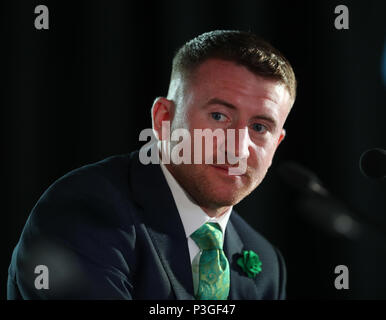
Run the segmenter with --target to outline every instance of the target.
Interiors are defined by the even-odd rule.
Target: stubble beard
[[[246,174],[247,185],[238,189],[236,187],[231,191],[227,191],[221,190],[221,187],[216,187],[205,174],[205,168],[203,171],[202,166],[207,166],[204,164],[181,164],[177,165],[172,163],[169,166],[174,177],[191,198],[201,207],[209,209],[218,209],[224,207],[234,206],[251,193],[257,186],[259,182],[254,180],[251,175]],[[229,185],[225,185],[224,188],[229,188]]]

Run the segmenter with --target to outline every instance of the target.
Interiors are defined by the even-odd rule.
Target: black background
[[[386,141],[386,95],[381,70],[386,31],[385,17],[386,1],[270,1],[266,0],[212,1],[197,0],[193,1],[15,1],[7,0],[0,3],[1,79],[0,112],[1,138],[1,177],[3,189],[1,200],[1,219],[0,298],[5,299],[7,272],[11,254],[30,211],[45,189],[58,178],[73,169],[115,154],[125,153],[141,147],[138,137],[142,129],[151,127],[150,110],[154,98],[167,94],[171,63],[175,50],[186,41],[204,32],[216,29],[233,29],[250,30],[262,36],[283,52],[292,63],[299,82],[297,101],[286,123],[287,137],[278,150],[266,179],[256,191],[237,206],[238,212],[254,227],[281,249],[287,263],[288,279],[288,299],[386,299],[386,240],[373,234],[352,241],[324,229],[301,213],[296,204],[299,195],[280,180],[276,170],[283,161],[294,160],[313,170],[333,195],[344,202],[367,223],[376,227],[386,235],[386,182],[368,180],[359,172],[358,161],[362,152],[371,147],[385,147]],[[336,290],[334,286],[334,267],[342,264],[350,269],[350,290]],[[49,7],[49,30],[37,30],[34,26],[34,8],[41,3]],[[343,3],[349,8],[349,30],[336,30],[334,8]]]

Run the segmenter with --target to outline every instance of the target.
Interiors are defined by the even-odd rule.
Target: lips
[[[230,176],[235,176],[233,177],[240,176],[243,174],[239,175],[229,175],[229,169],[233,167],[233,166],[224,165],[220,165],[216,164],[217,165],[211,165],[212,167],[216,169],[220,172],[223,172]]]
[[[231,169],[231,166],[223,165],[211,165],[214,167],[219,169],[228,170],[230,167]]]
[[[227,171],[229,170],[230,167],[231,169],[231,166],[224,165],[214,164],[213,163],[212,167],[216,167],[214,168],[219,169]]]

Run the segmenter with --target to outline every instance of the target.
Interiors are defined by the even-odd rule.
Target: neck
[[[218,218],[220,217],[228,211],[231,206],[215,207],[206,207],[200,206],[200,207],[209,217],[214,218]],[[170,164],[166,164],[166,162],[164,165],[170,173],[177,180],[172,172],[173,172],[172,167]],[[158,150],[160,159],[162,159],[161,154],[161,150]],[[193,201],[197,202],[192,198]]]
[[[218,218],[227,212],[231,206],[222,206],[220,207],[216,206],[206,207],[199,205],[198,201],[190,194],[185,190],[184,190],[190,199],[195,203],[200,206],[200,207],[209,217],[214,218]],[[178,180],[172,172],[173,172],[172,167],[170,164],[163,164],[176,180],[178,183]],[[181,183],[180,186],[182,187]]]
[[[211,208],[205,208],[200,206],[201,208],[206,214],[212,218],[218,218],[227,212],[227,209],[228,211],[230,207],[228,206],[229,207]]]

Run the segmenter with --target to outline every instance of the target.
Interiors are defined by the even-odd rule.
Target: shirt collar
[[[199,228],[204,224],[208,222],[217,222],[220,226],[224,237],[227,224],[233,207],[231,207],[223,214],[219,217],[215,218],[212,218],[206,214],[201,207],[197,205],[187,192],[182,188],[173,176],[162,162],[160,160],[160,165],[163,173],[170,188],[183,224],[183,225],[187,239],[195,231]]]

